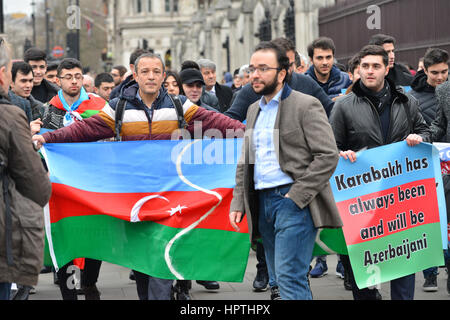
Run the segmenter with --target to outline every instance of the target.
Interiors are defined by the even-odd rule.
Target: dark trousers
[[[57,275],[59,282],[59,286],[60,290],[63,300],[77,300],[77,295],[74,281],[73,280],[74,275],[77,269],[80,270],[74,266],[72,260],[70,262],[58,269]]]
[[[59,281],[59,285],[61,293],[63,300],[77,300],[77,294],[74,281],[73,281],[75,272],[80,272],[81,282],[82,287],[95,285],[97,282],[101,265],[101,261],[92,259],[85,258],[85,267],[83,271],[79,270],[76,266],[74,266],[72,261],[68,263],[62,267],[58,270],[57,275]]]
[[[390,281],[391,295],[392,300],[414,300],[415,280],[415,274],[410,275],[393,280]],[[351,284],[354,300],[376,300],[377,290],[368,288],[360,289],[357,287],[353,272],[348,255],[341,255],[341,261],[344,265],[344,269],[349,272],[349,280]]]
[[[85,260],[85,265],[84,269],[81,274],[81,287],[86,287],[95,285],[97,283],[101,266],[102,262],[103,261],[87,258]]]
[[[137,290],[137,293],[140,300],[148,300],[148,296],[149,276],[146,274],[142,273],[135,270],[133,270],[133,271],[135,278]]]

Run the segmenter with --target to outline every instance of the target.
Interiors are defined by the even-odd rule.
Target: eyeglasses
[[[256,71],[258,71],[260,73],[264,73],[270,70],[275,70],[279,71],[282,69],[278,68],[271,67],[265,66],[260,66],[256,67],[250,66],[249,68],[248,66],[248,71],[251,75],[252,74]]]
[[[83,75],[79,73],[74,75],[70,74],[66,74],[65,76],[61,77],[58,78],[63,79],[70,81],[74,79],[74,78],[79,81],[83,79]]]

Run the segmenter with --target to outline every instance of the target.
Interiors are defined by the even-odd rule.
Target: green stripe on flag
[[[160,278],[176,279],[164,259],[166,245],[175,235],[184,230],[165,226],[152,222],[143,222],[133,223],[104,215],[69,217],[51,225],[54,248],[58,266],[62,266],[73,259],[81,257],[90,258],[106,261],[126,267]],[[220,230],[204,229],[193,229],[175,241],[169,253],[173,267],[185,279],[194,279],[224,281],[229,282],[242,282],[247,264],[250,245],[248,234]]]

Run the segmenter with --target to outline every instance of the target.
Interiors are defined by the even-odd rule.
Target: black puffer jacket
[[[345,151],[348,150],[358,151],[364,148],[372,148],[404,140],[411,133],[415,133],[421,135],[426,142],[430,142],[430,132],[428,126],[419,111],[417,101],[410,99],[390,82],[391,94],[393,100],[390,113],[390,125],[386,141],[384,142],[379,115],[375,107],[363,93],[360,87],[358,80],[353,87],[352,93],[337,100],[330,116],[330,123],[333,129],[338,148]],[[406,110],[409,110],[409,122]]]
[[[437,106],[437,102],[435,94],[435,88],[427,83],[427,76],[422,69],[416,75],[411,86],[412,90],[407,94],[418,100],[419,105],[419,109],[428,125],[430,125],[436,116]]]

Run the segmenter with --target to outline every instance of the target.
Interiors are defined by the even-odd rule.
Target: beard
[[[258,92],[255,90],[254,90],[256,93],[264,96],[273,94],[275,91],[278,85],[277,81],[278,71],[271,83],[267,84],[265,84],[263,88]]]

